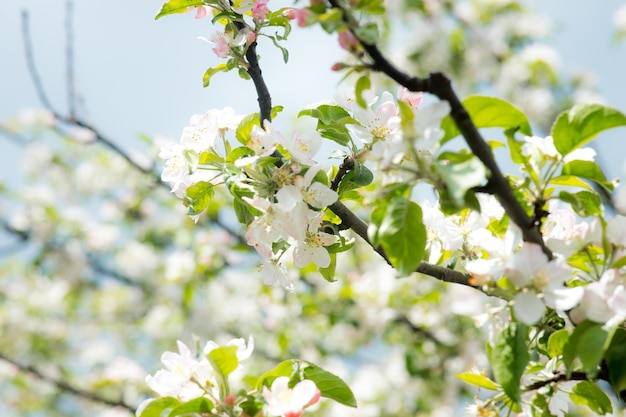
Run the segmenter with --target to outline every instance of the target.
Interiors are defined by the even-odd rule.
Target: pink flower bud
[[[356,52],[359,46],[359,42],[350,30],[345,30],[340,32],[339,31],[338,40],[340,47],[352,53]]]
[[[235,397],[231,394],[230,394],[226,396],[223,401],[225,405],[226,405],[229,407],[233,407],[235,404]]]
[[[342,70],[347,67],[346,64],[339,62],[337,63],[336,63],[331,66],[331,70],[337,72]]]

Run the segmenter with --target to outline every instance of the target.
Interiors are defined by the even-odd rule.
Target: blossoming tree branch
[[[37,74],[28,36],[27,59],[45,111],[0,125],[15,140],[45,130],[66,141],[59,152],[28,142],[26,171],[35,185],[23,193],[19,211],[3,220],[4,232],[39,248],[30,268],[6,265],[7,274],[23,277],[0,291],[28,312],[1,304],[0,325],[7,334],[29,334],[11,347],[0,343],[0,363],[8,364],[14,386],[24,386],[21,375],[26,374],[71,395],[112,409],[100,415],[175,416],[259,416],[298,417],[303,415],[508,416],[620,415],[626,396],[626,218],[626,192],[604,174],[589,143],[608,130],[626,126],[623,112],[594,100],[573,104],[568,94],[591,97],[587,80],[558,76],[553,54],[533,44],[542,36],[542,21],[516,1],[420,2],[400,6],[380,0],[312,0],[305,5],[281,7],[268,0],[168,0],[159,9],[156,19],[203,19],[213,34],[200,38],[216,63],[202,77],[204,88],[220,82],[224,72],[237,72],[243,86],[256,90],[259,112],[242,114],[230,106],[192,115],[177,144],[147,140],[165,162],[161,173],[140,162],[82,117],[70,87],[68,116],[53,107]],[[268,49],[277,47],[289,69],[290,32],[318,25],[345,51],[345,58],[328,69],[345,75],[334,96],[296,112],[306,128],[291,133],[280,127],[286,116],[265,79]],[[160,351],[163,368],[147,374],[137,362],[123,357],[107,360],[102,345],[118,345],[152,363]],[[429,31],[404,39],[407,60],[401,62],[388,45],[404,19]],[[79,349],[90,370],[102,367],[101,376],[80,380],[74,357]],[[63,408],[64,401],[40,395],[41,409]],[[86,349],[72,334],[88,338],[94,327],[103,330]],[[471,94],[487,83],[496,96]],[[91,320],[74,320],[80,311],[93,311]],[[182,205],[193,222],[175,216]],[[98,217],[91,217],[94,205],[102,206]],[[83,199],[85,210],[71,203]],[[241,236],[231,222],[241,223]],[[41,368],[27,364],[42,359]]]
[[[280,283],[288,292],[295,289],[285,270],[287,264],[301,269],[313,263],[328,281],[334,281],[338,253],[353,250],[355,232],[403,276],[415,271],[447,281],[468,285],[507,301],[502,307],[511,319],[501,324],[486,348],[494,378],[482,373],[462,373],[458,378],[494,393],[491,397],[476,402],[476,415],[499,414],[504,407],[518,413],[527,408],[535,415],[546,411],[553,393],[539,390],[566,380],[584,380],[573,387],[570,398],[604,415],[611,407],[607,396],[593,382],[603,378],[620,394],[625,390],[622,352],[625,347],[626,292],[620,270],[623,264],[622,217],[607,219],[599,196],[588,183],[612,190],[615,184],[605,179],[600,167],[593,162],[594,151],[583,146],[603,131],[626,124],[626,118],[620,111],[600,104],[580,104],[558,115],[548,137],[532,136],[531,123],[520,109],[501,99],[475,95],[461,101],[444,73],[433,73],[425,78],[408,76],[391,63],[378,48],[378,25],[368,17],[385,11],[382,2],[314,1],[309,7],[269,10],[267,2],[171,1],[165,3],[156,18],[197,8],[197,17],[213,15],[213,23],[222,28],[206,41],[214,45],[213,53],[228,61],[206,71],[203,81],[206,87],[217,72],[237,70],[243,79],[252,79],[258,93],[260,113],[239,116],[230,108],[193,116],[179,143],[162,149],[167,162],[162,177],[195,217],[202,215],[217,186],[224,186],[233,195],[236,218],[247,227],[246,240],[262,258],[260,275],[266,284]],[[298,116],[317,119],[317,129],[288,136],[273,128],[272,120],[283,108],[274,107],[259,66],[257,40],[265,35],[288,57],[284,42],[296,18],[299,26],[319,24],[329,33],[338,33],[340,44],[353,55],[352,62],[337,64],[335,69],[358,75],[352,90],[325,104],[302,110]],[[514,162],[522,167],[522,177],[504,176],[494,158],[493,147],[507,146]],[[334,144],[343,162],[330,168],[315,160],[324,139]],[[425,207],[414,199],[413,187],[424,182],[432,185],[439,198],[437,205]],[[370,76],[378,71],[400,84],[396,97],[388,91],[377,97]],[[445,224],[451,216],[463,217],[466,234],[446,235]],[[501,128],[502,141],[486,142],[478,129]],[[460,134],[470,149],[446,150],[442,146]],[[566,231],[562,217],[574,220],[576,215],[593,219]],[[368,224],[343,203],[367,208]],[[301,375],[288,368],[289,384],[301,383]],[[423,107],[423,91],[441,100]],[[361,190],[375,183],[369,190],[377,198],[369,200]],[[267,35],[268,28],[280,27],[283,34]],[[529,376],[535,381],[530,386],[522,382]],[[437,218],[444,230],[428,219]]]

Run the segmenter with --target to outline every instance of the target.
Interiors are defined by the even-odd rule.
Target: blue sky
[[[210,45],[196,39],[212,32],[208,19],[196,21],[191,15],[170,16],[155,22],[154,17],[162,1],[91,0],[76,1],[74,23],[76,81],[91,123],[124,146],[132,147],[138,133],[159,134],[177,140],[190,115],[230,105],[240,113],[257,111],[253,84],[240,79],[234,74],[218,74],[209,89],[202,89],[201,78],[206,68],[220,62],[210,51]],[[39,105],[26,68],[20,25],[20,10],[28,8],[37,64],[51,101],[62,112],[66,111],[64,0],[17,0],[3,3],[0,13],[0,121],[22,109]],[[549,41],[562,55],[564,70],[591,69],[597,74],[601,93],[609,104],[626,112],[626,42],[619,44],[612,41],[612,14],[624,1],[604,0],[600,3],[565,0],[532,0],[533,7],[556,20],[556,31]],[[306,104],[331,98],[340,77],[328,69],[342,54],[334,40],[320,30],[295,28],[290,38],[290,63],[285,67],[278,51],[267,41],[260,46],[265,77],[273,96],[273,103],[287,106],[286,115],[293,115]],[[621,176],[626,129],[619,129],[595,142],[608,176]],[[3,140],[0,145],[5,157],[15,147]],[[0,178],[8,175],[0,170]]]

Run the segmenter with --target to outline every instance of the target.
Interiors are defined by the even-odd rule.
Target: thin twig
[[[73,120],[76,116],[76,87],[74,73],[74,64],[73,33],[73,0],[66,0],[66,23],[65,27],[66,31],[66,61],[68,108],[69,119]]]
[[[144,283],[136,281],[122,274],[103,265],[92,253],[85,252],[90,268],[95,272],[108,277],[125,285],[139,288],[145,292],[152,290]],[[11,226],[6,220],[2,222],[2,228],[7,232],[19,238],[22,244],[23,244],[32,240],[32,235],[30,231],[26,230],[19,230]],[[51,242],[46,245],[52,250],[58,250],[64,247],[64,243],[55,242]]]
[[[136,411],[136,408],[128,404],[121,399],[119,400],[113,400],[103,397],[96,393],[78,388],[65,381],[44,375],[43,373],[33,366],[23,364],[9,357],[2,353],[0,353],[0,360],[7,362],[18,368],[21,372],[25,372],[33,375],[39,379],[53,385],[62,391],[66,392],[75,396],[89,400],[98,403],[113,407],[119,407],[125,409],[134,415]]]
[[[154,166],[147,168],[138,163],[125,151],[113,141],[105,136],[92,125],[78,119],[75,113],[75,108],[70,107],[70,113],[68,117],[63,116],[55,110],[48,99],[34,60],[34,56],[29,27],[29,16],[27,10],[22,11],[22,27],[26,58],[29,72],[33,81],[37,94],[43,106],[51,112],[58,121],[91,130],[96,136],[96,141],[104,145],[127,161],[130,165],[145,174],[153,177],[156,183],[165,188],[169,188],[154,171]],[[68,20],[66,21],[67,41],[68,89],[68,96],[75,107],[75,97],[73,67],[72,37],[70,16],[72,12],[72,1],[68,1]],[[216,217],[211,222],[234,237],[240,243],[245,243],[245,239],[240,234],[233,231]],[[261,86],[256,89],[264,100],[269,100],[269,94],[265,86],[265,94]],[[271,101],[267,103],[259,98],[259,103],[265,108],[269,108],[267,115],[271,115]],[[251,46],[250,58],[254,60],[260,76],[260,71],[254,50]]]
[[[256,54],[256,43],[252,43],[248,49],[246,55],[249,65],[248,72],[256,88],[260,110],[261,121],[266,120],[271,121],[271,96],[262,75]],[[351,229],[373,247],[376,252],[391,265],[382,247],[374,247],[369,239],[367,235],[367,224],[359,218],[341,202],[338,201],[328,207],[332,211],[342,220],[342,224]],[[468,275],[442,267],[422,262],[416,271],[434,277],[443,281],[457,283],[470,286]],[[235,22],[240,30],[244,28],[244,24],[239,22]]]
[[[42,82],[37,71],[35,63],[31,37],[29,27],[29,15],[27,10],[22,10],[22,32],[27,63],[28,68],[38,97],[43,106],[50,111],[56,114],[49,100],[48,99]]]

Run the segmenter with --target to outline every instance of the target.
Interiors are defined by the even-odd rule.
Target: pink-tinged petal
[[[312,400],[313,400],[318,391],[318,390],[314,382],[310,380],[303,380],[294,386],[293,391],[293,401],[294,405],[298,405],[303,408]]]

